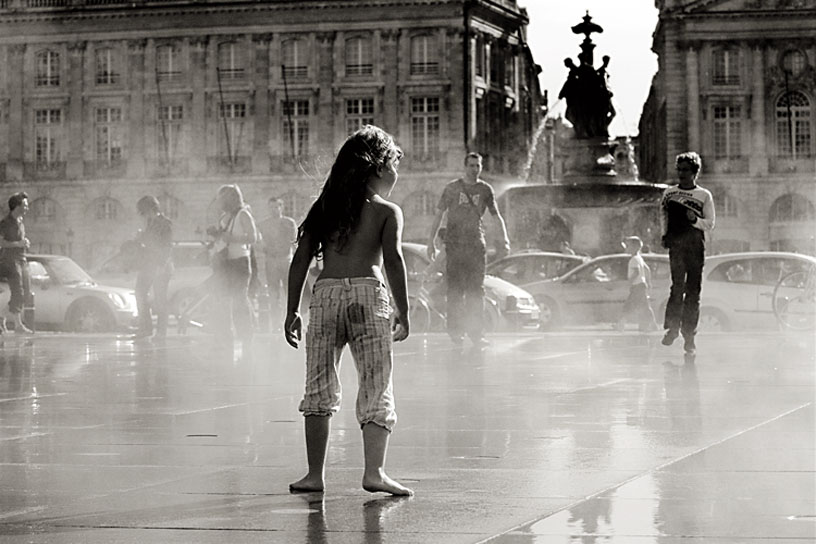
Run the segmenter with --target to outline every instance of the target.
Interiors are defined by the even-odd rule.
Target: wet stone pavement
[[[480,543],[706,543],[812,543],[816,537],[816,444],[814,438],[814,335],[756,334],[700,335],[696,358],[684,358],[679,341],[669,349],[659,344],[660,336],[582,331],[547,334],[496,335],[486,352],[453,349],[444,335],[417,335],[397,346],[395,360],[396,396],[399,421],[390,443],[388,474],[415,489],[415,497],[398,499],[362,491],[362,437],[354,417],[355,371],[347,353],[343,365],[344,405],[332,425],[325,494],[290,494],[286,486],[306,472],[302,420],[296,409],[303,387],[303,350],[293,351],[277,336],[259,336],[250,354],[217,352],[206,335],[174,336],[159,344],[106,336],[43,335],[4,338],[0,347],[0,543]]]

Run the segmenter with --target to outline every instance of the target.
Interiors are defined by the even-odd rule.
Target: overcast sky
[[[530,20],[528,28],[528,41],[535,61],[543,70],[540,76],[541,88],[549,90],[549,104],[552,109],[568,72],[562,61],[570,56],[576,63],[583,35],[572,34],[571,27],[579,23],[588,9],[593,21],[603,27],[603,33],[591,35],[595,45],[595,66],[599,68],[603,54],[612,57],[608,70],[617,114],[610,127],[610,135],[635,135],[642,106],[648,95],[652,77],[657,69],[657,56],[651,51],[652,35],[656,25],[658,13],[653,0],[626,0],[622,2],[607,0],[581,0],[566,2],[562,0],[519,0],[519,5],[527,9]],[[555,109],[563,113],[564,103]]]

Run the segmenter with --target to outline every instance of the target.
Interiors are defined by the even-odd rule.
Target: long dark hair
[[[307,232],[316,239],[314,256],[320,256],[329,240],[336,240],[338,249],[342,249],[359,221],[363,204],[366,198],[367,182],[379,167],[384,167],[391,159],[402,157],[402,152],[388,133],[373,125],[367,125],[347,138],[339,151],[319,196],[311,207],[305,219],[298,229],[298,241]]]

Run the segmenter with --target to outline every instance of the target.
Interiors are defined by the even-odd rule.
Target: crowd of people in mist
[[[413,491],[385,475],[384,465],[389,436],[397,420],[393,395],[392,344],[406,339],[410,333],[406,267],[402,252],[403,211],[388,198],[397,181],[402,151],[388,133],[369,124],[348,137],[338,153],[320,193],[300,225],[283,215],[283,202],[273,196],[268,202],[270,216],[258,222],[237,184],[221,185],[216,197],[221,217],[209,228],[212,274],[201,289],[215,299],[210,317],[216,345],[232,349],[236,339],[248,354],[257,325],[250,294],[267,288],[276,307],[287,292],[283,330],[286,341],[297,349],[305,336],[300,308],[307,277],[316,260],[323,265],[311,289],[308,326],[305,333],[306,355],[305,391],[298,409],[304,414],[308,473],[290,486],[293,491],[323,491],[331,414],[338,412],[341,400],[339,369],[341,350],[348,343],[360,377],[356,411],[365,444],[364,490],[409,496]],[[481,179],[483,159],[473,151],[464,157],[464,175],[444,186],[428,239],[427,254],[432,261],[444,254],[447,283],[447,331],[453,343],[461,346],[467,336],[478,350],[490,345],[484,334],[483,310],[486,246],[483,216],[488,210],[501,232],[501,254],[510,252],[510,240],[491,185]],[[702,164],[697,152],[679,154],[676,161],[678,184],[666,189],[661,202],[663,243],[669,252],[672,285],[663,323],[663,345],[670,345],[682,333],[686,352],[694,353],[706,233],[714,227],[714,206],[710,192],[695,183]],[[138,270],[135,288],[140,318],[136,337],[165,337],[168,324],[167,290],[172,273],[173,223],[162,212],[157,197],[146,195],[135,205],[144,222],[136,241]],[[25,254],[31,244],[25,234],[24,217],[28,208],[28,196],[22,191],[9,197],[9,214],[0,221],[0,268],[10,284],[11,298],[0,322],[5,333],[7,317],[17,333],[30,333],[20,314],[30,287]],[[618,326],[633,316],[644,331],[658,328],[647,297],[651,271],[641,256],[642,240],[634,234],[621,242],[631,256],[628,268],[630,290]],[[573,251],[565,241],[563,252]]]

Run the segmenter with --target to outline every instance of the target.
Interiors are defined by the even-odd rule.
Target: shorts
[[[298,409],[306,416],[313,415],[329,416],[339,411],[342,391],[339,376],[341,354],[345,344],[349,345],[358,374],[358,394],[356,404],[356,417],[361,427],[372,422],[391,431],[397,420],[394,404],[392,376],[393,372],[392,341],[390,320],[391,310],[387,288],[377,278],[340,278],[336,279],[319,279],[314,286],[310,306],[310,315],[306,338],[307,361],[305,394]]]

